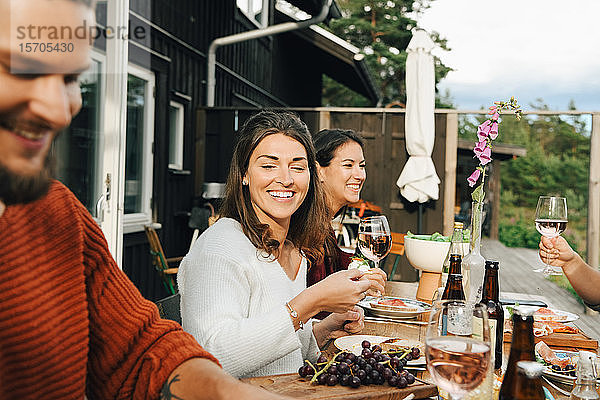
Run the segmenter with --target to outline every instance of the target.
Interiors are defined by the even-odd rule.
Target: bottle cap
[[[524,375],[530,379],[539,378],[542,374],[545,369],[545,366],[535,361],[517,361],[517,368],[518,372]]]
[[[488,269],[499,269],[499,262],[497,261],[493,261],[491,260],[487,261],[486,259],[485,264],[485,268]]]

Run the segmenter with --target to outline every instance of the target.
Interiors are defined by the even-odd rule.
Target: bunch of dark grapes
[[[404,369],[409,360],[419,358],[420,350],[415,347],[408,349],[392,349],[384,353],[379,345],[371,345],[366,339],[362,344],[362,352],[360,356],[346,352],[340,352],[331,361],[321,354],[315,366],[307,360],[298,372],[301,377],[310,377],[311,381],[323,385],[334,386],[338,384],[355,388],[364,385],[376,384],[381,385],[386,382],[393,387],[403,388],[415,382],[415,377]]]

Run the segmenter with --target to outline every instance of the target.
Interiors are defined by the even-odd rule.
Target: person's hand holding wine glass
[[[491,333],[489,328],[487,307],[480,303],[474,303],[463,300],[439,300],[434,302],[431,310],[429,323],[427,327],[425,341],[425,352],[427,368],[436,384],[450,394],[450,400],[460,400],[467,394],[482,384],[491,367]]]
[[[386,274],[378,266],[380,260],[387,256],[391,249],[392,240],[388,221],[386,217],[382,215],[363,218],[360,223],[358,229],[358,246],[362,254],[370,260],[374,262],[375,266],[372,274],[366,274],[367,278],[372,279],[381,280],[383,285],[386,279]]]
[[[535,222],[536,228],[541,235],[550,239],[559,236],[566,228],[568,220],[567,217],[567,209],[566,198],[562,197],[546,196],[540,196],[537,205],[535,217]],[[545,267],[533,271],[536,272],[543,272],[545,276],[552,275],[562,275],[561,268],[555,269],[547,263],[545,263]]]

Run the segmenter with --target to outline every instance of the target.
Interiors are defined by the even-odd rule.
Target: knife
[[[429,324],[426,322],[421,321],[405,320],[399,320],[383,318],[375,317],[365,316],[364,320],[366,321],[377,322],[388,322],[399,323],[416,325],[420,325],[424,326]]]

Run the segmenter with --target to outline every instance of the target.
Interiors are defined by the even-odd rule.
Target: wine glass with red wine
[[[427,368],[432,378],[439,387],[449,393],[451,400],[459,400],[482,384],[491,369],[491,333],[488,321],[487,307],[483,304],[470,302],[462,300],[439,300],[434,302],[431,310],[425,338],[425,352]]]
[[[390,252],[392,240],[391,239],[391,233],[388,222],[386,217],[382,215],[367,217],[362,219],[358,228],[358,245],[361,253],[374,263],[376,268],[379,265],[379,261],[385,257]]]
[[[538,200],[535,217],[535,223],[537,231],[542,235],[548,238],[553,238],[559,236],[566,228],[568,220],[567,217],[567,207],[566,198],[562,197],[546,196],[540,196]],[[538,272],[543,272],[545,276],[552,275],[562,275],[561,268],[555,269],[547,263],[545,263],[545,267],[533,271]]]

